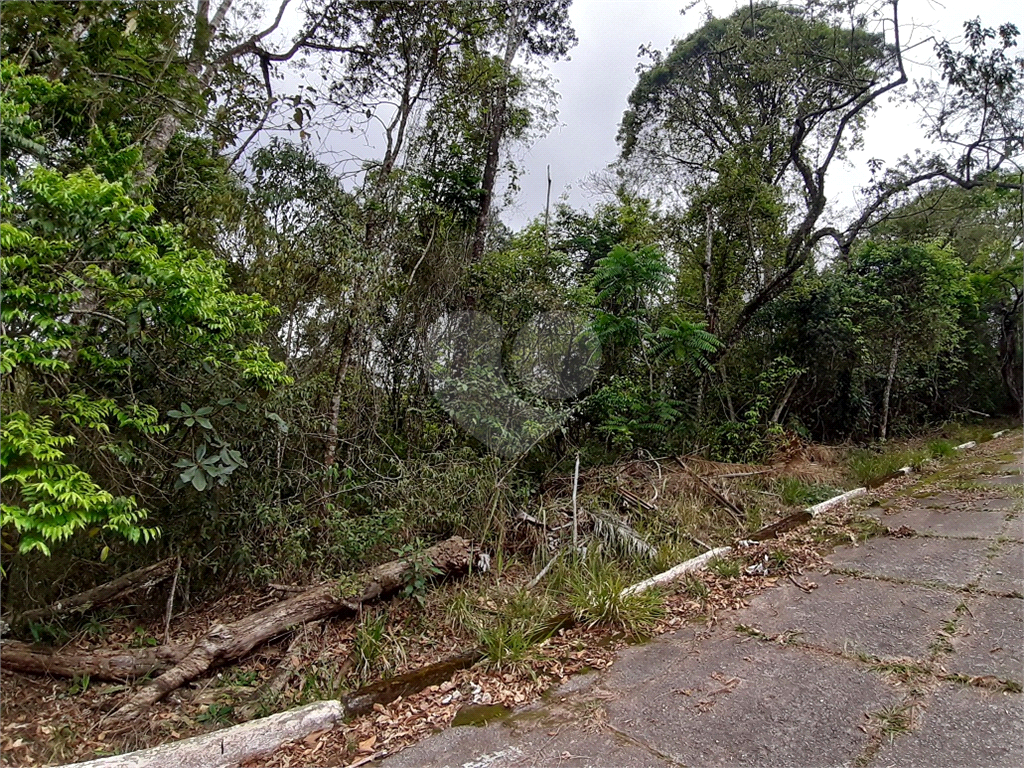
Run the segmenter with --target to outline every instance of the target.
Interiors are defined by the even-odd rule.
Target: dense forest
[[[557,102],[544,69],[574,48],[569,0],[311,1],[259,9],[255,0],[2,2],[2,531],[4,600],[21,610],[170,556],[181,558],[181,595],[284,580],[305,583],[389,560],[396,552],[459,534],[504,558],[525,552],[512,524],[534,513],[547,480],[631,458],[682,454],[755,465],[810,442],[872,444],[963,419],[1022,413],[1023,67],[1015,25],[967,20],[962,37],[914,50],[932,61],[932,79],[910,81],[895,2],[751,3],[722,18],[710,18],[667,50],[647,52],[620,124],[618,160],[585,210],[555,201],[517,232],[501,221],[514,186],[516,152],[552,126]],[[858,146],[878,104],[895,95],[931,143],[893,167],[876,166],[856,212],[840,221],[829,207],[846,154]],[[315,130],[370,134],[382,151],[341,172],[310,140]]]

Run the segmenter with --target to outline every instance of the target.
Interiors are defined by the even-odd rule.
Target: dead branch
[[[123,723],[133,720],[170,692],[201,675],[214,666],[237,659],[259,645],[285,633],[295,626],[343,613],[356,614],[363,605],[394,594],[402,588],[416,569],[430,565],[441,575],[465,573],[470,567],[473,555],[469,542],[456,536],[426,550],[419,558],[393,561],[379,566],[368,573],[362,590],[351,596],[344,595],[335,583],[320,586],[275,604],[230,624],[214,626],[177,665],[141,689],[113,715],[114,721]]]
[[[656,511],[657,507],[653,504],[642,499],[626,489],[622,488],[617,489],[617,494],[628,503],[636,505],[647,511]]]
[[[4,668],[18,671],[67,677],[89,676],[94,679],[122,681],[168,670],[184,658],[188,649],[180,646],[165,646],[154,648],[128,649],[102,649],[90,651],[79,651],[71,649],[57,650],[12,640],[5,640],[0,645],[0,663]]]
[[[689,468],[687,464],[680,458],[676,456],[675,460],[686,472],[698,482],[703,489],[722,504],[730,513],[741,527],[745,524],[744,513],[739,507],[729,500],[702,477]]]
[[[168,558],[152,565],[132,571],[108,582],[69,598],[59,600],[46,607],[27,611],[17,616],[11,625],[23,628],[29,624],[48,618],[67,614],[76,610],[85,611],[124,597],[133,592],[151,587],[175,573],[178,560],[174,558]]]
[[[779,534],[799,526],[808,521],[812,518],[811,513],[806,510],[802,510],[784,518],[776,523],[763,527],[757,531],[744,537],[749,540],[760,541],[777,537]]]

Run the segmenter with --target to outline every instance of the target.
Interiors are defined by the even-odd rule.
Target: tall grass
[[[635,636],[645,636],[665,614],[663,593],[655,589],[633,594],[623,594],[623,590],[632,583],[626,572],[612,560],[599,551],[593,551],[584,559],[571,565],[573,569],[568,579],[568,603],[578,619],[591,627],[600,624],[621,629]]]
[[[899,469],[908,465],[918,471],[931,456],[926,449],[895,449],[879,453],[869,448],[852,451],[847,460],[847,465],[850,476],[858,485],[871,486],[876,485]]]

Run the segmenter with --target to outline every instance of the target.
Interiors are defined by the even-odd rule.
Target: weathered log
[[[343,707],[338,701],[321,701],[253,721],[148,749],[75,764],[72,768],[162,768],[171,765],[181,768],[227,768],[271,754],[284,744],[334,727],[343,716]]]
[[[375,704],[385,705],[400,697],[404,697],[418,692],[429,686],[439,684],[451,678],[457,671],[470,667],[485,657],[481,650],[474,650],[404,674],[369,684],[341,698],[341,702],[346,718],[369,713]]]
[[[812,519],[812,514],[806,510],[802,510],[784,518],[773,524],[765,526],[749,535],[745,537],[747,540],[756,541],[763,541],[768,539],[777,537],[779,534],[797,527]]]
[[[88,676],[93,679],[122,681],[155,673],[161,673],[172,667],[184,657],[188,649],[180,646],[163,646],[155,648],[129,649],[103,649],[88,651],[80,651],[65,649],[56,650],[19,641],[5,640],[0,645],[0,664],[4,668],[18,671],[67,677]]]
[[[867,493],[866,487],[859,487],[809,507],[806,511],[814,517],[835,506],[844,503],[849,500],[863,495]]]
[[[672,582],[687,574],[703,569],[711,560],[721,557],[732,551],[732,547],[726,546],[711,550],[684,562],[670,569],[624,589],[620,594],[624,596],[643,592],[652,587]]]
[[[151,587],[169,577],[175,572],[178,562],[177,558],[169,558],[148,566],[135,570],[96,587],[68,598],[57,601],[48,606],[23,612],[10,623],[14,626],[22,628],[33,622],[56,616],[64,615],[76,610],[83,611],[108,603],[136,591]]]
[[[457,535],[428,549],[419,558],[394,561],[379,566],[368,573],[362,590],[355,595],[345,597],[336,583],[320,586],[275,604],[230,624],[214,626],[177,665],[141,689],[112,715],[115,722],[124,722],[134,719],[170,692],[201,675],[212,667],[241,657],[257,646],[286,632],[294,626],[343,613],[357,613],[362,605],[393,594],[402,588],[417,568],[423,568],[429,561],[440,576],[467,572],[472,560],[472,550],[469,542]]]
[[[236,713],[244,720],[252,719],[258,711],[261,702],[276,700],[285,689],[300,665],[307,638],[308,632],[320,626],[321,622],[317,621],[306,625],[303,631],[294,634],[288,647],[278,664],[275,672],[271,679],[254,692],[249,698],[249,703],[236,708]],[[343,678],[347,671],[347,667],[351,665],[351,656],[338,673],[338,678]]]

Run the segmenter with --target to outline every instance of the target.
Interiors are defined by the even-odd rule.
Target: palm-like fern
[[[699,374],[711,366],[710,357],[723,346],[717,337],[705,330],[704,324],[690,322],[676,315],[667,319],[655,332],[648,334],[647,338],[655,350],[655,355],[658,360],[669,359],[685,366],[695,374]]]

